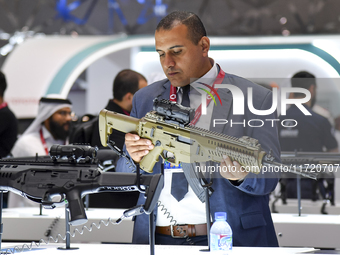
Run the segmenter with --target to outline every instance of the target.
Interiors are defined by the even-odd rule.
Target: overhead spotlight
[[[279,21],[281,25],[282,24],[283,25],[287,23],[287,18],[285,17],[281,17]]]
[[[286,29],[282,30],[282,35],[285,36],[289,36],[290,35],[290,31]]]

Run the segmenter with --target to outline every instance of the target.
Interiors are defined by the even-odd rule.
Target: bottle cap
[[[227,218],[227,213],[225,212],[215,212],[215,220],[226,220]]]

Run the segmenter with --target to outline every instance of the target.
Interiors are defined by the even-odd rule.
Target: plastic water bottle
[[[212,226],[210,230],[210,250],[212,253],[219,254],[223,254],[227,255],[231,254],[232,248],[232,231],[230,226],[226,221],[227,217],[227,213],[225,212],[215,212],[215,221]]]

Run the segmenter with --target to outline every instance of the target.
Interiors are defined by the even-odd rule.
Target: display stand
[[[2,253],[1,248],[2,238],[3,228],[2,217],[3,201],[3,192],[1,189],[0,194],[0,253]]]
[[[3,190],[0,190],[0,254],[10,254],[6,251],[3,252],[1,249],[3,248],[1,248],[2,240],[3,228],[2,217],[3,201]]]
[[[69,212],[68,203],[66,203],[65,206],[65,219],[66,227],[65,231],[66,235],[66,247],[58,247],[58,249],[63,250],[69,250],[80,249],[77,247],[70,247],[70,231],[69,216]]]
[[[149,214],[149,237],[150,251],[150,255],[155,255],[155,233],[154,229],[155,229],[154,223],[154,219],[155,219],[153,211]],[[140,175],[141,175],[140,171],[140,167],[138,163],[137,162],[136,166],[137,184],[138,185],[136,185],[139,192],[144,193],[145,193],[145,191],[140,185]]]
[[[85,208],[87,212],[89,209],[89,204],[90,200],[89,202],[90,198],[88,193],[86,196],[85,194]]]
[[[298,216],[301,216],[301,208],[302,210],[301,205],[301,176],[299,175],[297,175],[297,191],[298,207]]]
[[[149,235],[150,251],[150,255],[155,255],[155,239],[154,222],[154,214],[152,211],[149,215]]]
[[[210,231],[211,223],[210,210],[209,193],[209,186],[206,187],[204,187],[205,193],[205,199],[206,213],[207,231],[208,247],[209,248],[200,250],[201,251],[205,251],[209,252],[210,250]]]
[[[207,233],[208,247],[209,248],[200,250],[200,251],[209,252],[210,252],[210,236],[211,220],[210,213],[209,190],[213,182],[212,181],[208,182],[206,178],[202,176],[199,180],[203,187],[205,192],[205,201],[206,215],[207,229]]]
[[[43,212],[43,205],[41,204],[39,204],[39,213],[37,214],[33,214],[33,216],[46,216],[48,215],[44,215]]]
[[[154,217],[153,210],[149,215],[149,235],[150,251],[150,255],[154,255],[155,253],[155,242],[154,221]],[[112,140],[108,140],[108,147],[110,148],[117,154],[121,157],[125,157],[128,161],[130,160],[125,153],[115,146],[115,144]],[[136,165],[136,171],[137,181],[136,185],[139,192],[141,193],[145,193],[145,190],[141,187],[140,182],[140,175],[141,175],[140,171],[140,167],[138,163]],[[164,173],[162,169],[162,173],[164,176]]]

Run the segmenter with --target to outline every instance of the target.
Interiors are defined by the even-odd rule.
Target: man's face
[[[64,107],[53,114],[49,119],[50,131],[54,138],[58,140],[66,140],[69,134],[71,121],[71,109],[68,107]]]
[[[184,86],[190,83],[190,78],[199,78],[207,72],[206,67],[206,60],[209,48],[204,47],[202,43],[210,42],[207,37],[203,37],[196,46],[188,37],[188,30],[186,26],[181,23],[170,30],[160,30],[155,32],[155,38],[156,50],[159,54],[162,67],[165,74],[173,86],[178,87]]]

